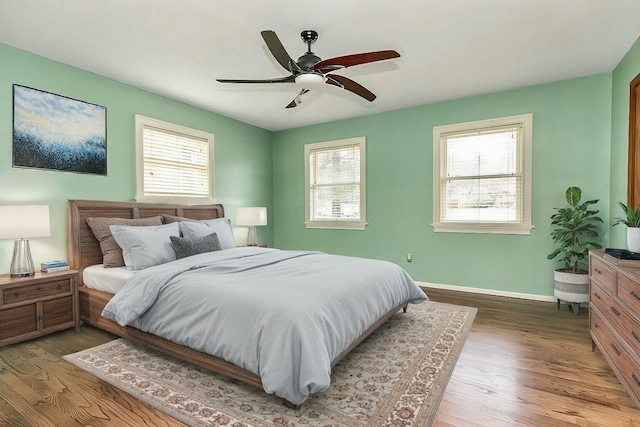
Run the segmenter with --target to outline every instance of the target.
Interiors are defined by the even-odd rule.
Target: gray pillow
[[[177,223],[171,224],[154,226],[140,227],[120,225],[111,225],[110,229],[117,244],[122,248],[122,252],[126,267],[131,270],[138,270],[172,261],[176,259],[176,255],[172,247],[170,237],[180,235],[179,227]]]
[[[222,249],[216,233],[213,233],[208,235],[191,239],[182,237],[172,236],[170,237],[171,243],[178,259],[207,252],[218,251]]]
[[[236,247],[230,220],[226,218],[219,218],[217,219],[194,221],[186,221],[178,222],[182,235],[187,238],[191,239],[208,235],[214,233],[216,233],[222,249],[230,249]]]
[[[148,226],[157,225],[162,225],[162,216],[156,216],[142,219],[130,219],[111,217],[89,217],[86,221],[99,243],[103,257],[103,264],[105,268],[118,267],[126,265],[122,255],[122,249],[115,241],[110,230],[110,225]]]

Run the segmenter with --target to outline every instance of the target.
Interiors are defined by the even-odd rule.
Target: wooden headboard
[[[125,202],[79,200],[68,200],[68,229],[67,248],[68,262],[71,269],[80,270],[78,277],[79,285],[82,285],[82,270],[89,266],[102,263],[102,253],[98,242],[86,221],[88,217],[113,217],[131,219],[137,219],[163,215],[168,215],[184,217],[196,220],[219,218],[224,217],[224,210],[222,204],[198,205],[160,204]]]

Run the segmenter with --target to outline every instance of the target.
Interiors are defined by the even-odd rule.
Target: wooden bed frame
[[[216,357],[172,342],[132,327],[122,327],[115,322],[101,316],[102,310],[114,294],[84,287],[82,274],[85,267],[102,263],[102,253],[98,242],[86,221],[88,217],[111,217],[135,219],[164,215],[178,216],[198,220],[224,217],[224,210],[221,204],[204,205],[152,204],[148,203],[78,200],[68,200],[68,236],[67,249],[70,268],[79,271],[77,278],[79,289],[80,320],[90,325],[150,347],[179,359],[227,376],[240,381],[264,389],[260,377],[253,373]],[[332,367],[362,341],[393,315],[401,309],[406,310],[408,305],[404,304],[393,309],[368,329],[348,348],[339,355],[332,363]],[[285,404],[296,409],[301,407],[285,400]]]

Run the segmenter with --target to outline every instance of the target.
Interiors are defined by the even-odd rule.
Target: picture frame
[[[107,175],[107,148],[106,107],[33,88],[13,84],[13,150],[12,155],[13,167],[52,170],[99,175]]]

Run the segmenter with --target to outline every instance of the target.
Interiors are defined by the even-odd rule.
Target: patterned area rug
[[[176,360],[148,348],[120,339],[64,357],[68,361],[113,385],[133,395],[190,426],[288,426],[431,426],[447,383],[472,325],[477,309],[428,301],[418,305],[410,305],[407,313],[398,313],[358,346],[332,370],[332,386],[328,391],[312,395],[299,410],[286,409],[282,400],[261,390]]]

